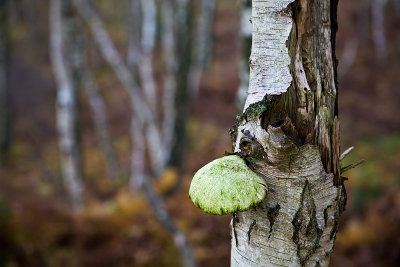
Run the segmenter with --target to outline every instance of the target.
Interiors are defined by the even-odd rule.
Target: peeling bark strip
[[[339,128],[337,109],[337,92],[335,46],[337,0],[323,0],[319,1],[305,0],[286,1],[268,0],[253,0],[252,6],[253,40],[250,62],[250,82],[248,96],[243,114],[237,117],[237,122],[230,132],[234,142],[234,151],[246,160],[252,170],[256,172],[266,180],[269,190],[267,197],[260,205],[248,211],[235,213],[232,225],[232,241],[231,266],[328,266],[334,244],[339,218],[344,209],[346,197],[340,173],[339,160]]]
[[[264,98],[265,94],[276,95],[286,92],[292,80],[289,69],[290,61],[287,45],[287,39],[292,28],[292,20],[290,16],[290,10],[287,6],[293,1],[287,0],[264,1],[258,0],[253,0],[252,5],[252,21],[253,27],[252,52],[249,60],[250,68],[250,83],[248,91],[248,95],[245,105],[245,110],[252,104],[260,101]]]

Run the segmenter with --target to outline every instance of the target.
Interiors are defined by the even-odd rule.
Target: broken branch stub
[[[230,155],[215,160],[202,167],[194,176],[189,191],[189,197],[195,205],[201,209],[206,213],[221,215],[234,213],[234,212],[247,210],[261,202],[266,197],[268,189],[265,180],[254,172],[248,167],[243,159],[235,155]]]

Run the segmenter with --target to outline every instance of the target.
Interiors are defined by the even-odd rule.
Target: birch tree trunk
[[[120,176],[117,157],[113,148],[108,127],[107,126],[107,115],[105,103],[103,98],[100,93],[97,85],[93,76],[87,65],[86,68],[83,72],[83,77],[82,77],[84,89],[88,99],[92,113],[93,119],[95,125],[95,129],[99,144],[105,159],[106,163],[108,176],[111,180],[117,180]]]
[[[385,32],[385,24],[384,26],[386,0],[373,0],[371,5],[372,21],[372,30],[373,40],[376,52],[376,58],[380,64],[384,64],[387,59],[386,43]]]
[[[199,89],[201,77],[204,70],[211,59],[212,49],[212,27],[214,19],[215,5],[215,0],[202,0],[200,12],[196,12],[196,1],[180,0],[176,0],[176,11],[175,22],[177,26],[176,32],[177,46],[177,52],[179,55],[177,73],[177,88],[175,100],[176,112],[176,116],[174,134],[168,165],[169,167],[176,168],[180,173],[182,170],[182,160],[184,156],[184,146],[186,139],[186,124],[189,113],[190,105],[193,99],[197,94]],[[179,187],[182,178],[181,174],[177,187]]]
[[[344,209],[346,197],[339,166],[339,126],[338,119],[335,45],[337,0],[323,0],[319,1],[303,0],[252,0],[252,24],[253,29],[252,50],[250,58],[250,77],[248,94],[243,112],[231,132],[235,152],[245,158],[253,170],[265,178],[269,188],[267,196],[261,204],[250,210],[234,214],[232,221],[232,233],[231,266],[328,266],[333,248],[340,215]]]
[[[163,117],[161,130],[166,153],[166,160],[171,151],[174,140],[174,132],[176,116],[177,116],[175,108],[175,99],[177,83],[176,75],[178,67],[177,60],[176,42],[175,38],[176,36],[174,28],[174,9],[172,1],[161,1],[161,19],[163,27],[161,33],[162,50],[164,59],[164,63],[165,75],[163,79],[162,109]]]
[[[57,84],[56,117],[57,129],[59,137],[59,146],[61,154],[61,165],[62,173],[67,190],[71,198],[74,208],[77,208],[81,205],[83,196],[83,185],[81,179],[79,154],[76,136],[76,118],[75,110],[76,106],[75,99],[75,89],[72,82],[70,72],[67,66],[63,53],[63,39],[62,0],[51,0],[49,12],[50,26],[50,36],[51,58],[54,69],[54,72]]]

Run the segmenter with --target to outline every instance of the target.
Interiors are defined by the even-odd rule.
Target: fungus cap
[[[195,205],[207,213],[220,215],[233,213],[237,211],[243,211],[247,210],[261,202],[265,198],[267,191],[267,186],[265,180],[254,172],[248,167],[243,159],[235,155],[230,155],[215,160],[207,164],[199,170],[194,176],[189,189],[189,197]]]

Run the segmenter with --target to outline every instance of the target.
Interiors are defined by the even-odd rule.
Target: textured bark
[[[57,84],[56,115],[57,130],[59,137],[59,145],[61,157],[61,165],[62,173],[66,187],[71,199],[74,208],[78,208],[82,203],[84,187],[81,180],[80,165],[80,159],[76,137],[76,106],[75,97],[76,91],[72,83],[70,72],[63,54],[63,39],[62,0],[51,0],[49,12],[50,24],[50,35],[51,57]]]
[[[234,214],[232,221],[232,241],[231,262],[232,266],[327,266],[333,249],[339,218],[345,206],[345,191],[340,174],[338,141],[339,137],[339,126],[337,116],[337,92],[335,46],[337,0],[314,1],[310,0],[283,1],[269,0],[253,0],[252,14],[253,32],[252,50],[250,58],[250,83],[245,108],[231,132],[234,143],[234,151],[246,159],[250,167],[267,181],[269,191],[266,198],[260,205],[251,210]]]

